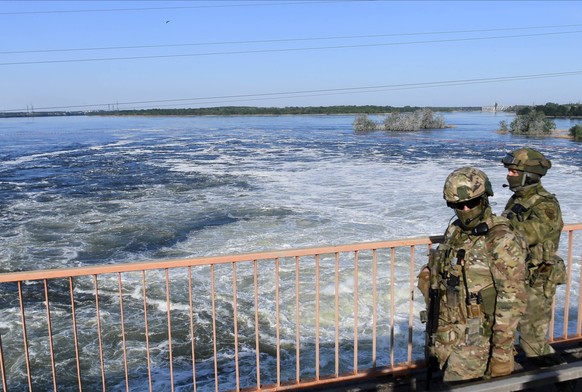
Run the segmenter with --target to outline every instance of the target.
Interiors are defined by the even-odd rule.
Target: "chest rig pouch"
[[[457,253],[457,264],[460,268],[462,273],[462,279],[461,284],[464,291],[464,304],[466,328],[465,333],[465,342],[470,345],[479,343],[480,337],[484,335],[484,330],[483,326],[484,322],[484,314],[481,299],[477,293],[470,292],[467,281],[467,275],[465,265],[465,258],[466,252],[464,249],[460,249]]]
[[[450,315],[451,309],[455,309],[459,306],[460,300],[460,284],[461,280],[459,268],[451,262],[454,256],[453,247],[448,243],[440,244],[431,261],[435,264],[429,267],[433,270],[438,271],[437,277],[438,281],[437,284],[441,292],[441,298],[443,299],[443,303],[448,309],[447,313]],[[453,321],[459,317],[452,317],[446,321]]]

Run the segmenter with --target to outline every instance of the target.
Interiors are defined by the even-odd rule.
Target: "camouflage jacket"
[[[525,310],[526,301],[525,280],[526,268],[525,264],[526,244],[522,236],[514,230],[506,218],[494,216],[488,208],[480,226],[486,229],[478,231],[464,231],[455,220],[447,229],[444,240],[439,246],[429,265],[432,287],[438,286],[441,291],[441,301],[439,327],[454,324],[468,324],[468,302],[479,303],[480,294],[486,290],[494,294],[488,299],[490,311],[485,310],[486,316],[482,318],[481,334],[492,335],[491,341],[494,349],[498,348],[507,352],[512,350],[515,332],[519,321]],[[451,282],[457,282],[456,294],[453,288]],[[485,302],[484,307],[489,307]]]
[[[558,250],[560,236],[563,228],[563,221],[560,206],[555,196],[544,189],[540,182],[527,187],[523,190],[515,193],[509,200],[502,215],[507,217],[517,229],[521,231],[526,238],[529,247],[530,259],[528,262],[536,266],[545,261],[551,260]]]

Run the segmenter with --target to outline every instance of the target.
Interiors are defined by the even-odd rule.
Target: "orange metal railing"
[[[417,313],[425,306],[415,290],[416,276],[431,246],[439,241],[440,236],[401,240],[175,260],[170,260],[0,274],[0,368],[3,390],[174,390],[178,386],[192,390],[282,390],[316,386],[410,370],[423,366],[423,327]],[[550,331],[552,341],[581,339],[582,305],[580,294],[582,243],[582,223],[565,226],[560,251],[568,264],[568,284],[559,287]]]

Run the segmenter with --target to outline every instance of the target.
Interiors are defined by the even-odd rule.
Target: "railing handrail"
[[[442,234],[423,237],[385,241],[368,242],[321,247],[296,248],[284,250],[277,250],[216,256],[189,258],[158,260],[113,264],[107,264],[91,266],[61,268],[0,273],[0,283],[14,282],[21,281],[73,277],[100,274],[132,272],[205,265],[280,258],[306,256],[316,254],[332,254],[338,252],[368,250],[405,246],[428,245],[442,242]],[[576,230],[582,230],[582,223],[564,224],[563,231]]]
[[[427,245],[439,242],[443,236],[430,236],[406,239],[386,241],[368,242],[321,247],[291,248],[293,249],[264,251],[253,253],[245,253],[203,257],[143,261],[115,264],[106,264],[90,266],[61,268],[25,271],[0,274],[0,283],[23,281],[74,277],[98,274],[119,273],[143,271],[206,265],[291,257],[311,256],[315,254],[331,254],[339,252],[369,250],[405,246]]]

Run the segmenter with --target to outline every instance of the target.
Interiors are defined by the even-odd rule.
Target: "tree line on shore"
[[[228,115],[322,115],[345,114],[371,114],[401,112],[412,112],[423,108],[410,106],[398,107],[388,106],[366,105],[361,106],[355,105],[338,105],[336,106],[315,106],[269,107],[239,106],[229,106],[202,108],[162,109],[125,110],[115,111],[100,111],[89,113],[99,115],[107,114],[122,115],[182,115],[180,116],[213,115],[219,116]],[[481,110],[481,107],[430,107],[435,111],[470,111]]]
[[[64,111],[38,112],[0,112],[0,117],[72,116],[83,115],[121,115],[134,116],[138,115],[149,116],[195,116],[212,115],[216,116],[237,115],[323,115],[346,114],[377,114],[401,112],[411,112],[424,108],[408,106],[401,107],[370,105],[337,105],[335,106],[318,106],[270,107],[238,106],[228,106],[201,108],[163,108],[116,110],[101,110],[68,112]],[[455,111],[479,111],[480,107],[465,106],[467,107],[428,107],[434,111],[446,112]]]
[[[511,107],[508,111],[514,112],[518,115],[526,115],[533,111],[544,113],[543,114],[548,117],[582,117],[582,104],[560,104],[549,102],[543,105],[521,106],[515,106]]]
[[[230,106],[200,108],[171,108],[163,109],[159,108],[143,109],[113,110],[69,111],[44,111],[0,112],[0,118],[15,117],[77,116],[84,115],[145,115],[158,116],[215,115],[288,115],[365,114],[388,114],[413,112],[423,109],[429,109],[435,112],[468,111],[480,111],[481,107],[471,106],[449,107],[429,107],[407,106],[400,107],[375,105],[338,105],[334,106],[303,106],[281,107]],[[532,111],[542,112],[546,117],[582,117],[582,104],[567,104],[545,103],[547,104],[530,106],[522,105],[512,106],[505,109],[504,112],[514,112],[519,115],[526,114]]]

